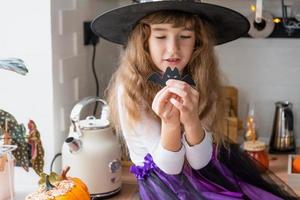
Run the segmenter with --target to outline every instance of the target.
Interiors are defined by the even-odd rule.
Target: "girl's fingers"
[[[165,87],[159,91],[156,95],[152,103],[152,108],[155,112],[157,109],[156,110],[157,106],[159,103],[161,96],[162,95],[164,91],[166,91],[168,87]]]
[[[179,97],[180,97],[180,100],[177,100],[185,106],[190,106],[190,105],[198,102],[197,97],[196,97],[189,93],[185,91],[178,88],[173,87],[169,87],[169,91],[175,94]]]
[[[159,91],[156,95],[154,99],[155,100],[159,100],[161,95],[162,95],[164,91],[168,89],[168,87],[165,87]]]
[[[187,83],[183,81],[173,79],[169,79],[166,83],[167,86],[171,87],[175,87],[182,90],[192,92],[190,93],[197,94],[198,92],[198,91],[190,85]]]
[[[168,102],[171,95],[172,94],[167,91],[165,91],[161,96],[160,101],[158,103],[158,110],[157,110],[159,114],[164,113],[162,112],[170,111],[171,109],[169,105],[168,107],[168,103],[170,106],[170,103]]]
[[[184,89],[190,85],[185,82],[180,80],[170,79],[166,82],[167,87],[168,86],[171,86],[176,87],[180,89]]]
[[[181,97],[182,98],[186,98],[188,94],[187,92],[178,88],[174,87],[169,87],[168,90],[173,93]]]
[[[180,101],[176,98],[172,98],[174,97],[170,98],[170,100],[171,104],[179,110],[182,111],[183,108],[183,104],[179,102]]]
[[[188,94],[184,91],[181,90],[177,88],[170,87],[168,90],[176,95],[176,98],[174,98],[174,95],[170,100],[170,101],[172,104],[173,105],[182,112],[186,112],[187,111],[192,112],[194,109],[195,105],[199,104],[198,103],[198,96],[194,96],[190,94]]]
[[[194,88],[185,82],[184,81],[169,79],[166,84],[168,86],[171,88],[179,88],[177,89],[185,91],[188,94],[192,96],[195,96],[198,100],[199,96],[199,92]]]
[[[169,102],[167,103],[162,107],[160,108],[162,109],[161,112],[163,113],[163,117],[166,118],[168,118],[170,114],[172,111],[172,109],[175,107]]]
[[[159,115],[161,115],[163,112],[170,111],[172,106],[169,102],[169,98],[171,97],[172,93],[167,90],[167,87],[160,91],[155,98],[154,102],[153,100],[152,109]],[[169,103],[169,107],[168,105]]]

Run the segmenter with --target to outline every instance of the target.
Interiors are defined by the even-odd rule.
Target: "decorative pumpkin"
[[[41,174],[41,178],[39,182],[39,189],[35,192],[31,194],[26,197],[26,200],[73,200],[77,199],[84,200],[90,200],[90,195],[87,187],[79,178],[67,177],[67,173],[71,167],[67,167],[67,168],[63,170],[61,176],[58,176],[55,172],[51,172],[50,176],[44,173]]]
[[[298,173],[300,173],[300,156],[296,156],[293,160],[292,165],[293,168],[293,172]]]

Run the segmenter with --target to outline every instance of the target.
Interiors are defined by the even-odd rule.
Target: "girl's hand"
[[[172,126],[176,126],[180,125],[180,114],[179,110],[175,107],[173,105],[170,101],[171,98],[179,100],[179,97],[176,95],[172,94],[171,90],[170,92],[168,86],[166,86],[157,93],[152,103],[152,108],[155,113],[161,118],[162,122],[168,125]]]
[[[184,126],[185,127],[194,127],[195,125],[200,123],[199,120],[199,108],[198,104],[199,100],[199,92],[193,88],[188,84],[185,82],[179,80],[169,79],[166,84],[168,88],[166,89],[170,92],[176,95],[176,97],[172,96],[170,100],[170,101],[180,112],[180,121]]]

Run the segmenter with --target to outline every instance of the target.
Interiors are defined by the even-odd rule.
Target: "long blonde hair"
[[[218,66],[217,60],[214,53],[214,39],[212,29],[205,20],[201,20],[198,16],[178,11],[160,11],[147,16],[139,21],[133,29],[129,36],[128,41],[121,55],[120,64],[113,76],[106,91],[107,98],[111,111],[111,121],[113,126],[118,130],[120,129],[117,105],[117,86],[122,85],[124,89],[123,98],[128,116],[127,120],[130,127],[140,119],[142,109],[148,116],[160,121],[151,108],[151,105],[155,95],[162,88],[147,81],[147,77],[152,73],[159,70],[151,60],[148,47],[148,39],[150,35],[150,24],[154,24],[167,23],[172,24],[176,27],[190,26],[186,28],[194,28],[196,37],[196,43],[194,51],[188,64],[184,70],[191,75],[196,84],[196,88],[200,95],[199,104],[199,117],[204,127],[209,129],[214,132],[214,140],[217,145],[223,140],[221,130],[223,119],[223,99],[222,97]]]

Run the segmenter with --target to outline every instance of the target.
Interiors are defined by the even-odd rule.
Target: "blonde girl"
[[[124,49],[121,55],[120,64],[113,76],[107,90],[112,122],[115,128],[122,132],[129,150],[131,159],[135,165],[130,168],[138,180],[140,196],[143,199],[262,199],[285,199],[292,198],[296,195],[290,190],[286,191],[275,185],[271,187],[269,178],[261,175],[254,162],[242,153],[236,145],[226,147],[223,137],[222,130],[223,113],[221,88],[218,65],[214,52],[214,45],[225,43],[236,39],[249,30],[249,23],[243,16],[229,9],[214,5],[188,1],[177,1],[149,1],[133,4],[106,12],[95,19],[91,25],[95,33],[108,40],[124,45]],[[191,85],[177,77],[166,81],[165,86],[161,86],[149,81],[148,77],[155,73],[165,77],[169,67],[173,71],[178,70],[180,78],[187,75],[193,79],[196,85]],[[244,167],[239,169],[240,165]]]

